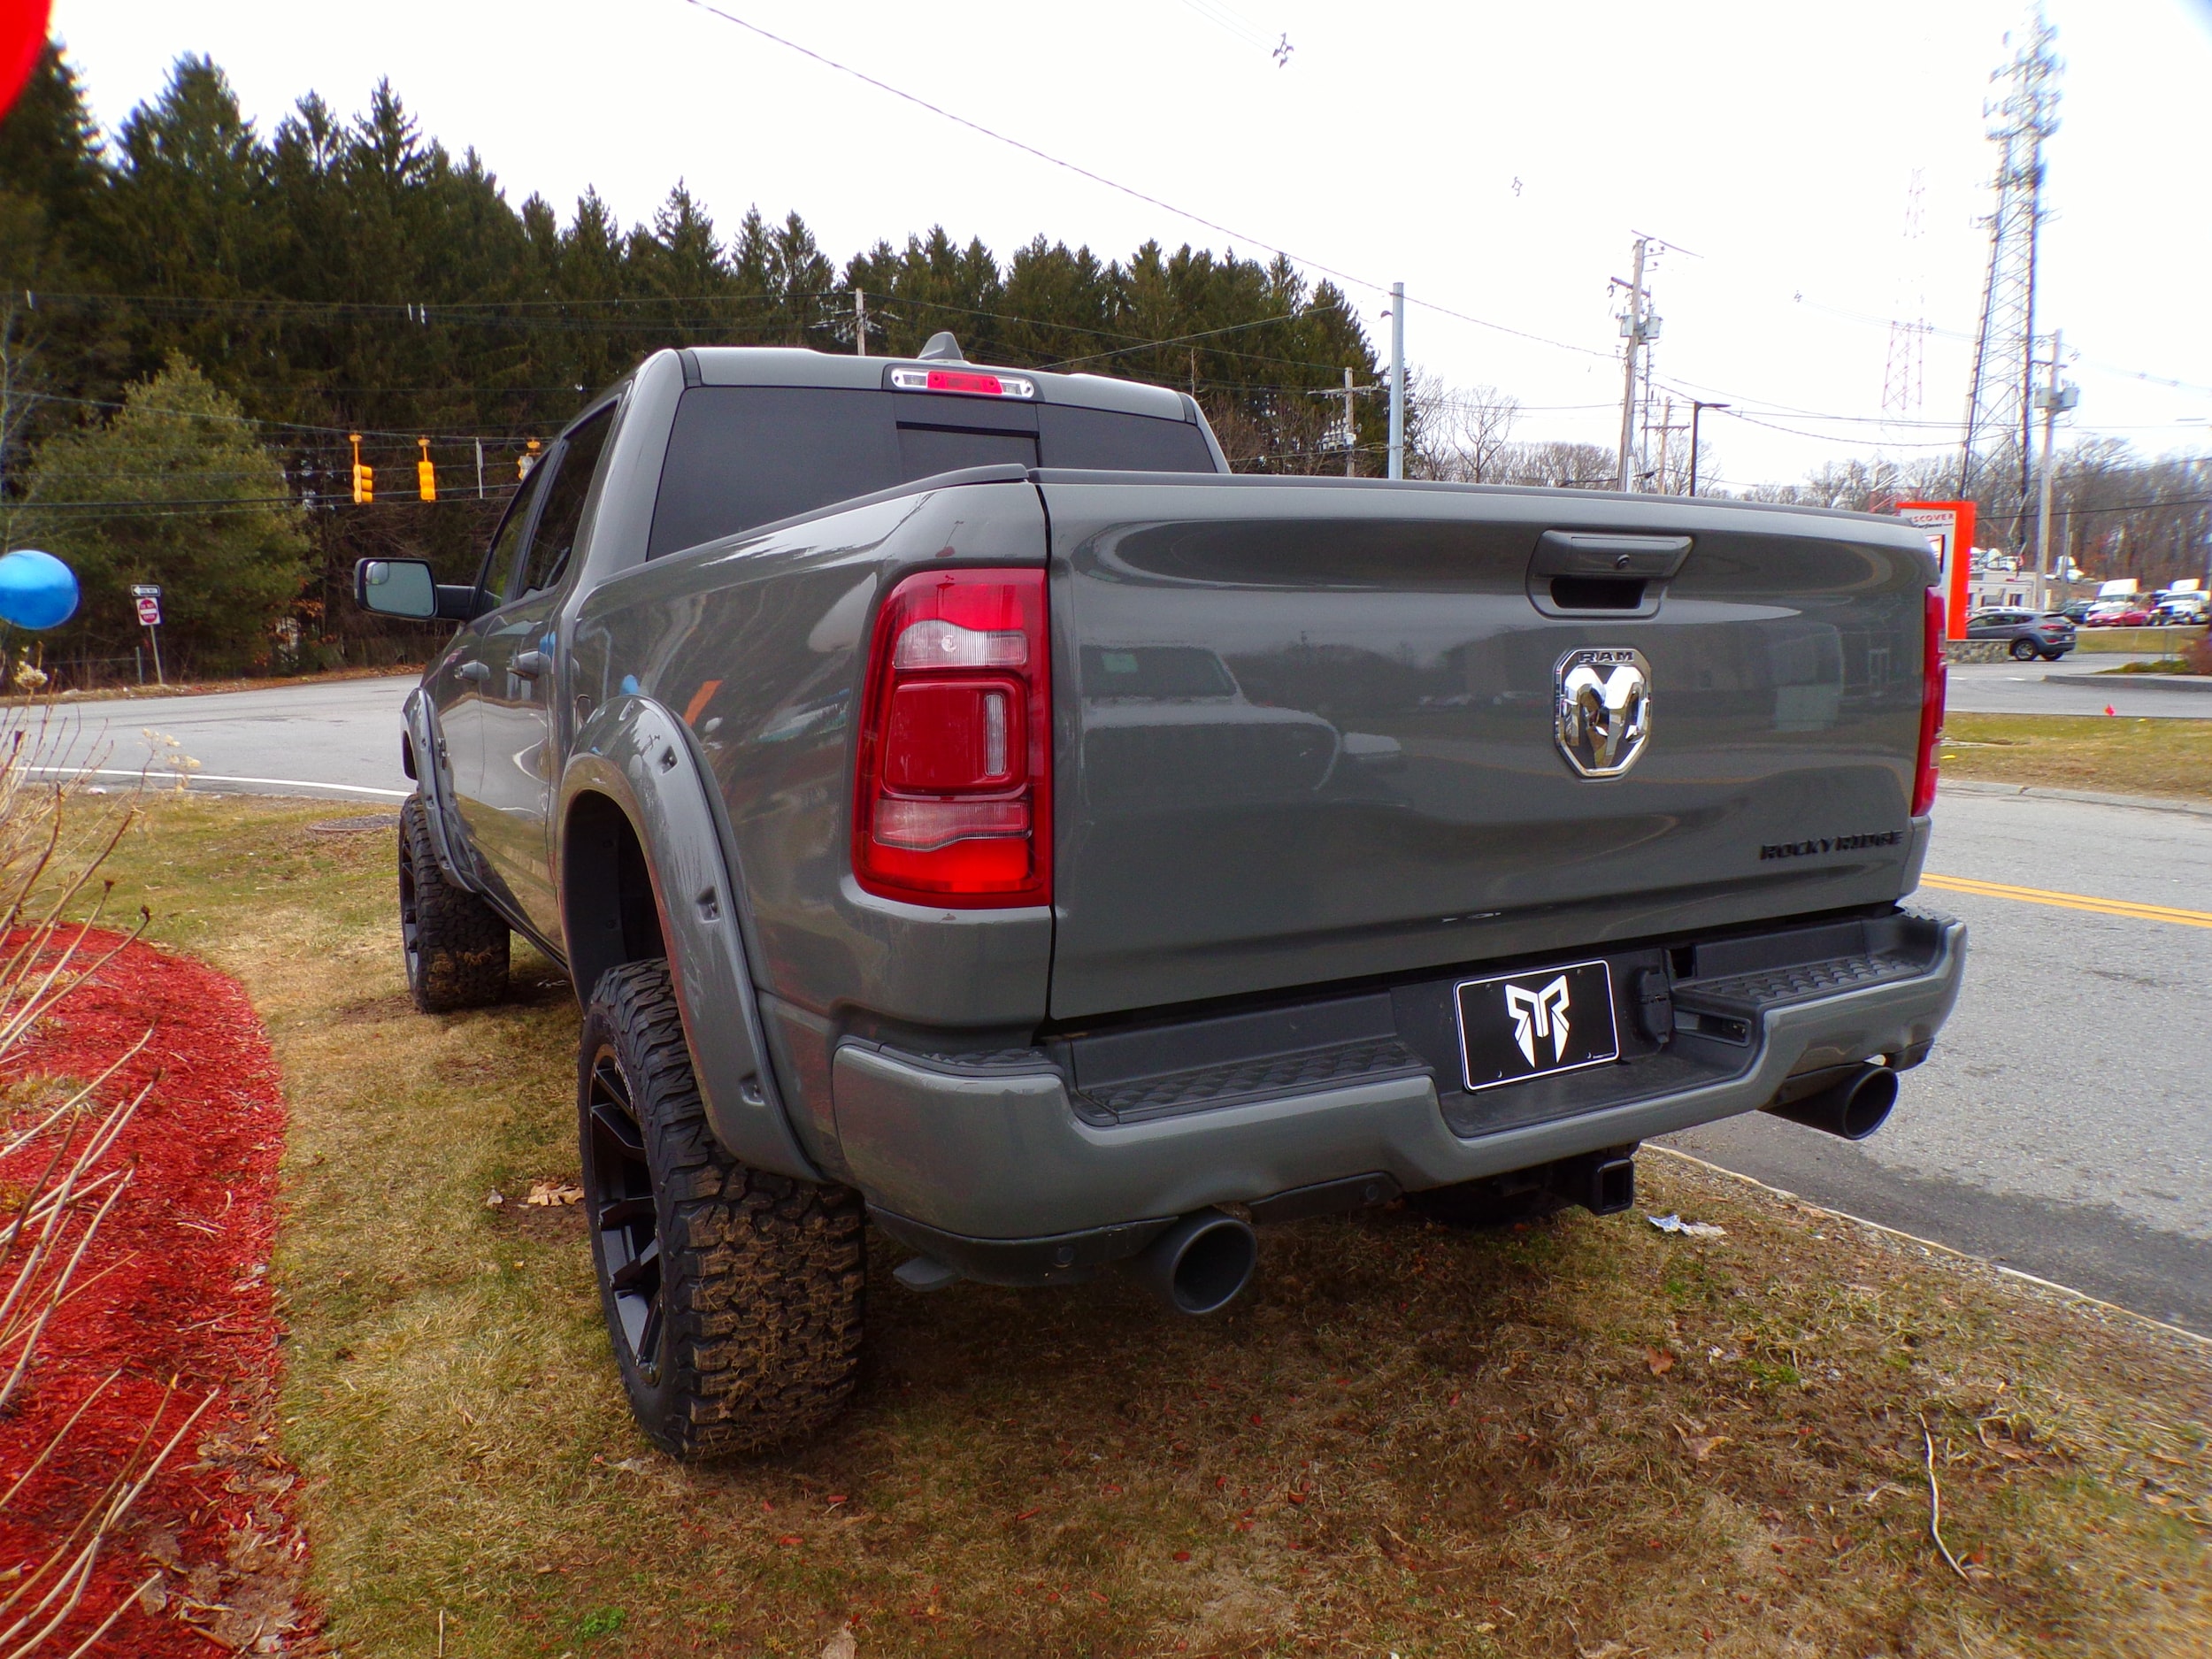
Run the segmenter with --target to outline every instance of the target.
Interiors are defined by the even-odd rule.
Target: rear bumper
[[[1010,1059],[926,1056],[849,1039],[837,1048],[833,1065],[835,1122],[847,1167],[887,1231],[970,1270],[1002,1259],[1010,1279],[1036,1278],[1035,1265],[1074,1271],[1134,1251],[1171,1218],[1212,1204],[1255,1205],[1307,1188],[1344,1192],[1350,1208],[1360,1192],[1417,1190],[1509,1172],[1704,1124],[1764,1107],[1792,1075],[1884,1055],[1901,1066],[1918,1064],[1955,1003],[1964,963],[1964,925],[1938,917],[1905,917],[1879,939],[1910,937],[1910,954],[1869,949],[1793,966],[1738,953],[1699,979],[1674,974],[1675,1029],[1624,1064],[1548,1088],[1534,1082],[1469,1097],[1443,1070],[1402,1048],[1397,1072],[1116,1122],[1046,1052]],[[1832,926],[1775,936],[1834,941]]]

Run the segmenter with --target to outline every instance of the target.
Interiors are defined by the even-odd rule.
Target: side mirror
[[[439,614],[439,595],[432,568],[426,561],[413,560],[362,559],[356,564],[355,595],[357,605],[371,613],[415,619],[433,619]]]
[[[411,559],[364,559],[357,562],[354,588],[356,603],[371,613],[419,620],[470,621],[479,613],[478,590],[471,585],[437,585],[428,563]]]

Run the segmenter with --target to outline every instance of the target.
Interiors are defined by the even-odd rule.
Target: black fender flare
[[[418,791],[423,798],[429,835],[442,873],[456,885],[468,891],[480,892],[482,885],[474,879],[473,857],[469,856],[454,804],[449,768],[435,711],[420,686],[410,693],[402,709],[405,736]]]
[[[625,694],[594,712],[575,735],[557,791],[556,855],[565,950],[579,1001],[588,999],[599,973],[611,964],[610,941],[590,936],[571,911],[565,857],[573,809],[581,795],[602,795],[623,813],[644,852],[672,983],[709,1123],[730,1156],[751,1167],[816,1183],[826,1180],[795,1138],[772,1065],[741,927],[743,895],[726,840],[716,787],[686,725],[648,696]]]

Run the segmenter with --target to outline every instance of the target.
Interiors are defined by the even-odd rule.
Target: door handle
[[[461,664],[456,672],[458,678],[475,682],[488,681],[491,677],[491,671],[488,665],[480,661],[472,660]]]
[[[535,650],[525,650],[515,655],[510,663],[510,672],[518,677],[533,680],[549,670],[552,664],[550,657],[544,653]]]

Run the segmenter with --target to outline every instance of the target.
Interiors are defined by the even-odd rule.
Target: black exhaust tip
[[[1184,1217],[1123,1266],[1171,1310],[1197,1317],[1217,1312],[1234,1300],[1250,1281],[1256,1263],[1256,1238],[1250,1225],[1218,1210],[1206,1210]]]
[[[1790,1102],[1770,1105],[1765,1110],[1771,1114],[1854,1142],[1868,1139],[1886,1124],[1897,1099],[1899,1088],[1896,1072],[1886,1064],[1871,1064],[1810,1095]]]

